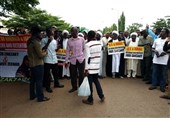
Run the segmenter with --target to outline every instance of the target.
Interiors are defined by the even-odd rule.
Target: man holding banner
[[[132,54],[136,52],[133,52],[131,55],[130,53],[131,57],[127,59],[127,77],[131,77],[131,71],[132,73],[132,77],[135,78],[137,73],[137,71],[138,59],[134,59],[136,58],[134,56],[137,54]],[[138,45],[139,38],[137,37],[137,33],[135,32],[133,33],[131,33],[131,38],[128,40],[130,41],[128,45],[129,46],[133,47],[137,47]],[[126,52],[125,55],[125,59],[127,55],[127,54]]]
[[[124,44],[123,42],[119,42],[118,37],[119,33],[117,31],[113,31],[112,34],[111,38],[112,38],[108,43],[108,55],[106,67],[107,69],[106,71],[108,76],[113,77],[111,78],[115,78],[116,74],[120,73],[119,72],[120,59],[120,55],[121,51],[123,54],[124,50]],[[111,62],[111,66],[110,64]]]

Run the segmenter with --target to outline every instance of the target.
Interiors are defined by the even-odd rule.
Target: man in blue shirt
[[[149,24],[148,26],[147,24],[146,29],[148,33],[154,40],[160,37],[160,33],[162,29],[160,28],[156,28],[154,33],[150,28],[149,30]]]

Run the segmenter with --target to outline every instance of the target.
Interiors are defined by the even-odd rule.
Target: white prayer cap
[[[63,36],[66,32],[68,34],[70,33],[66,30],[63,30],[62,33]]]
[[[84,37],[84,34],[80,32],[79,34],[78,32],[78,36],[83,37]]]
[[[54,28],[57,29],[57,26],[54,25],[50,28]]]
[[[98,31],[96,33],[100,35],[102,37],[103,36],[102,32]]]
[[[112,31],[112,34],[117,34],[117,37],[119,35],[118,31]]]
[[[130,36],[134,35],[137,36],[139,35],[135,32],[134,32],[130,34]]]

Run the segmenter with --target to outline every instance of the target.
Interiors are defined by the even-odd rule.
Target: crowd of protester
[[[52,93],[53,91],[51,88],[51,81],[54,80],[54,87],[61,88],[65,86],[59,83],[60,79],[65,78],[70,79],[72,88],[69,91],[69,93],[76,91],[81,84],[85,76],[88,76],[91,91],[91,95],[87,99],[82,101],[83,103],[93,105],[93,89],[92,84],[94,81],[101,103],[105,99],[103,91],[98,78],[103,79],[107,77],[114,79],[115,78],[125,79],[132,78],[139,78],[147,84],[150,84],[149,90],[153,90],[159,88],[161,92],[168,92],[167,95],[160,96],[161,98],[170,99],[170,91],[168,73],[168,69],[170,66],[169,56],[170,42],[170,34],[168,28],[158,28],[152,31],[147,25],[145,30],[129,33],[128,31],[122,32],[114,31],[104,34],[100,31],[86,30],[80,32],[78,27],[72,27],[70,32],[66,30],[59,31],[56,26],[48,27],[47,30],[42,32],[38,27],[32,27],[31,32],[32,35],[27,44],[28,48],[28,56],[31,73],[30,88],[30,101],[36,98],[40,102],[49,100],[49,98],[44,96],[43,91],[43,87],[45,87],[46,91]],[[108,49],[107,45],[111,42],[118,42],[123,41],[125,46],[129,46],[134,47],[140,46],[144,47],[144,54],[142,60],[134,59],[124,59],[124,53],[117,53],[110,55],[108,53]],[[56,54],[56,51],[61,48],[66,50],[66,57],[65,61],[58,61]],[[23,29],[20,33],[24,33]],[[11,35],[10,31],[7,32]]]

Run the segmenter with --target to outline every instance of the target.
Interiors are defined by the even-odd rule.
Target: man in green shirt
[[[139,41],[138,45],[141,46],[145,47],[144,48],[144,56],[142,61],[141,59],[141,73],[143,77],[143,81],[149,81],[146,83],[151,83],[151,73],[152,57],[152,47],[153,41],[154,41],[152,37],[149,36],[146,30],[143,30],[141,33],[142,35],[139,40]]]

